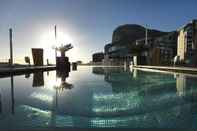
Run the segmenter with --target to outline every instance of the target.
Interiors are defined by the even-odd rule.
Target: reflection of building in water
[[[15,94],[15,99],[17,102],[15,106],[16,112],[14,116],[6,115],[5,119],[0,122],[0,128],[4,120],[17,124],[21,127],[29,125],[31,126],[38,127],[43,126],[43,123],[47,123],[46,126],[53,127],[67,127],[65,126],[74,127],[126,127],[174,127],[190,127],[193,121],[191,111],[196,115],[195,111],[196,107],[190,105],[190,101],[188,102],[185,98],[177,96],[176,80],[172,77],[155,73],[149,73],[138,71],[138,79],[133,79],[132,75],[129,76],[126,72],[119,70],[111,69],[111,73],[106,67],[104,72],[109,76],[105,87],[93,88],[91,84],[88,88],[79,87],[76,91],[66,91],[56,94],[54,90],[37,88],[35,89],[31,88],[16,88]],[[62,74],[62,71],[57,73],[59,80],[66,80],[69,74]],[[6,98],[10,100],[10,89],[9,87],[8,95],[4,92],[2,94],[4,97],[2,102],[5,103]],[[29,92],[19,97],[19,93],[23,91]],[[193,84],[194,89],[192,95],[196,93],[195,88],[196,83]],[[142,92],[146,89],[148,89],[145,96]],[[90,83],[84,84],[83,81],[79,81],[86,86]],[[96,76],[96,78],[103,78],[103,76]],[[54,77],[50,80],[55,80],[55,74]],[[125,88],[128,88],[127,92],[125,92]],[[127,84],[126,80],[131,82]],[[11,110],[11,104],[8,102]],[[111,85],[114,90],[111,90]],[[28,94],[33,93],[32,96]],[[22,114],[29,114],[27,115],[20,115]],[[28,85],[23,86],[28,87]],[[57,95],[58,101],[56,98]]]
[[[192,77],[186,76],[185,75],[186,79],[185,78],[186,82],[185,93],[187,97],[185,97],[186,100],[192,103],[193,103],[194,106],[194,103],[196,107],[197,107],[197,104],[196,105],[195,103],[197,103],[197,88],[196,89],[197,81],[197,77],[196,76]]]
[[[115,67],[111,68],[107,67],[93,67],[92,71],[94,75],[95,74],[100,75],[104,75],[104,80],[109,83],[112,87],[112,91],[115,93],[117,93],[121,91],[125,91],[125,93],[128,89],[129,91],[129,85],[131,77],[130,72],[128,72],[124,70],[124,67],[120,68],[121,67]]]
[[[16,113],[15,112],[15,105],[14,92],[14,79],[12,74],[11,79],[11,101],[12,105],[11,103],[12,110],[12,114]]]
[[[49,71],[47,71],[47,76],[49,76]]]
[[[138,123],[137,128],[140,125],[144,126],[143,124],[147,124],[151,123],[150,127],[163,127],[164,125],[170,127],[176,127],[177,125],[182,126],[189,127],[191,124],[191,110],[192,108],[188,102],[182,97],[177,96],[176,81],[171,75],[160,74],[162,73],[143,72],[138,70],[138,75],[137,79],[133,79],[131,75],[130,76],[125,72],[116,73],[112,71],[104,74],[107,75],[107,81],[111,84],[113,93],[94,94],[93,96],[94,102],[93,107],[93,111],[98,115],[98,119],[94,119],[92,119],[93,124],[102,127],[111,127],[123,125],[123,124],[133,126],[133,123]],[[182,86],[181,92],[186,89]],[[103,117],[103,116],[107,119],[99,119]],[[180,80],[185,78],[180,77]],[[125,93],[125,88],[127,90]]]
[[[187,81],[186,76],[182,74],[178,74],[176,77],[176,84],[177,92],[178,96],[185,96],[186,95],[186,91]]]
[[[176,78],[177,82],[177,93],[179,97],[180,95],[183,99],[183,100],[187,102],[187,111],[185,107],[184,110],[182,107],[180,110],[180,119],[186,119],[188,120],[187,123],[191,128],[191,122],[192,124],[195,114],[196,116],[197,108],[197,89],[196,91],[197,80],[196,76],[189,76],[182,74],[178,74]]]
[[[105,74],[104,69],[105,68],[99,67],[93,67],[92,69],[92,73],[98,75],[104,75]]]
[[[27,79],[30,78],[30,73],[26,73],[28,74],[25,74],[25,78]]]
[[[120,73],[124,71],[124,69],[122,68],[103,68],[104,70],[104,72],[103,72],[105,76],[104,81],[105,79],[105,81],[110,83],[110,78],[111,80],[112,73]]]
[[[39,87],[44,86],[44,78],[42,70],[41,72],[35,72],[33,75],[33,85],[31,86],[35,87]]]
[[[111,73],[119,73],[124,72],[124,68],[116,67],[111,68],[107,67],[92,67],[92,73],[98,75],[104,75],[104,79],[106,82],[110,82],[110,79]]]
[[[67,82],[66,83],[66,78],[69,77],[69,72],[65,71],[59,71],[55,72],[57,73],[57,78],[61,78],[61,80],[60,84],[55,86],[56,89],[61,89],[59,90],[68,89],[72,89],[73,87],[73,85]]]
[[[0,115],[2,112],[2,100],[1,91],[0,94]]]
[[[52,107],[52,111],[51,116],[50,124],[52,127],[56,127],[57,123],[58,112],[60,108],[58,107],[61,106],[61,102],[59,105],[59,101],[60,97],[59,93],[64,93],[60,91],[62,91],[66,89],[72,89],[73,87],[73,85],[67,82],[66,83],[66,78],[69,77],[69,72],[65,70],[57,70],[56,73],[56,80],[57,84],[53,86],[55,87],[54,88],[56,91],[53,97]],[[57,80],[59,79],[60,81]],[[71,120],[72,122],[72,119]]]
[[[77,65],[78,67],[77,62],[73,62],[72,65],[72,70],[75,71],[77,70]]]
[[[123,72],[119,73],[113,73],[109,74],[108,78],[108,82],[111,84],[113,93],[120,93],[127,92],[131,90],[131,76],[129,72]]]
[[[133,69],[133,78],[137,78],[138,70],[137,69]]]

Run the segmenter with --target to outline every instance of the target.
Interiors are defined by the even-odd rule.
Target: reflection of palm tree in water
[[[59,89],[72,89],[73,87],[73,85],[68,83],[64,81],[62,81],[62,82],[59,87],[61,88]]]
[[[59,85],[55,85],[54,88],[56,91],[54,98],[53,105],[51,120],[51,126],[55,127],[56,125],[56,116],[58,109],[58,92],[60,92],[66,89],[72,89],[73,87],[73,85],[66,82],[66,78],[69,76],[69,72],[63,72],[65,71],[61,72],[63,71],[57,71],[56,76],[56,82],[58,78],[61,78],[61,81]]]
[[[56,77],[62,78],[61,79],[61,83],[58,85],[54,86],[54,88],[58,90],[71,89],[73,88],[73,85],[67,82],[66,83],[66,79],[69,75],[69,72],[64,72],[60,71],[62,72],[57,71],[57,73]]]

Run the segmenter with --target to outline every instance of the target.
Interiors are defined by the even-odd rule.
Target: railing
[[[25,62],[25,58],[19,57],[17,57],[13,59],[13,63],[16,64],[20,64],[27,65],[29,64]],[[9,64],[9,58],[0,58],[0,66],[5,64]],[[54,64],[54,61],[50,60],[49,59],[49,64]],[[33,60],[34,59],[30,58],[30,64],[33,64]],[[45,64],[47,64],[47,59],[44,59],[43,62]]]
[[[14,58],[13,61],[13,63],[18,64],[28,64],[26,63],[24,58]],[[9,59],[7,58],[0,58],[0,64],[9,64]]]
[[[9,59],[4,58],[6,59],[1,58],[0,61],[0,63],[8,63],[9,61]]]

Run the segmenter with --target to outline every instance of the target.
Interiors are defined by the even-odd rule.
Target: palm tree
[[[51,47],[57,51],[60,51],[61,52],[61,56],[64,57],[65,57],[65,52],[66,52],[74,47],[72,45],[70,42],[70,44],[64,45],[63,44],[59,47],[52,46],[54,47]]]

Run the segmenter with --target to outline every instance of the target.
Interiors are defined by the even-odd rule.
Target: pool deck
[[[197,68],[189,67],[179,67],[165,66],[150,66],[136,65],[138,66],[133,66],[133,68],[137,68],[150,69],[161,70],[165,71],[169,71],[183,73],[197,74]]]
[[[0,77],[4,77],[12,75],[18,75],[22,74],[31,73],[38,71],[46,71],[55,70],[56,68],[56,66],[26,66],[22,67],[1,67],[0,70]]]

